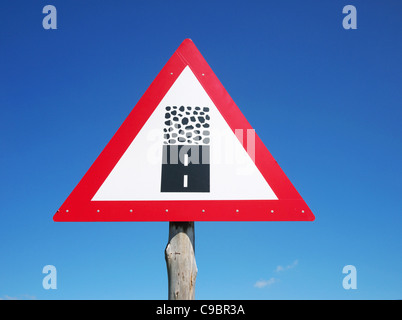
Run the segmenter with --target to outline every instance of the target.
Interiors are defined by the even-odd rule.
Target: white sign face
[[[260,172],[249,155],[223,117],[189,67],[187,65],[152,114],[93,197],[91,201],[182,200],[277,200],[277,197]],[[200,148],[205,166],[197,173],[197,179],[190,173],[181,175],[175,185],[163,182],[166,177],[170,176],[169,168],[163,169],[163,163],[171,160],[172,150],[184,144],[190,148]],[[184,168],[194,161],[194,157],[190,156],[184,152],[176,157],[182,165],[176,166]],[[203,185],[198,184],[199,180],[203,180]]]

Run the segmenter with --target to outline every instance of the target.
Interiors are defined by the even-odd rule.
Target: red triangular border
[[[233,131],[240,129],[246,130],[252,128],[191,40],[186,38],[160,72],[113,137],[75,188],[54,216],[53,221],[76,222],[83,221],[312,221],[316,218],[257,135],[255,135],[255,164],[262,174],[278,198],[278,200],[235,200],[159,201],[90,201],[97,191],[175,81],[186,66],[188,65]]]

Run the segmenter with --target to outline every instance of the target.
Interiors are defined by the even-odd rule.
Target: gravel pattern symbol
[[[165,118],[164,137],[164,144],[185,144],[206,145],[210,143],[210,122],[209,107],[204,107],[202,108],[198,106],[193,107],[191,106],[166,106]]]

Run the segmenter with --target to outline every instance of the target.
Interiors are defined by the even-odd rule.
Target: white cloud
[[[29,295],[25,294],[20,297],[13,297],[6,295],[2,296],[1,298],[0,296],[0,300],[36,300],[36,297],[34,296]]]
[[[298,261],[297,259],[293,261],[293,263],[284,267],[280,265],[277,266],[275,270],[275,272],[280,272],[291,269],[297,266],[298,265]]]
[[[278,278],[271,277],[270,279],[266,280],[263,279],[258,281],[254,284],[254,287],[259,288],[263,288],[267,286],[271,286],[271,285],[280,281]],[[277,273],[279,273],[296,267],[298,264],[299,263],[297,259],[290,264],[286,266],[284,266],[278,265],[274,271]]]
[[[273,277],[267,280],[262,280],[264,279],[257,281],[254,285],[254,287],[258,288],[262,288],[268,286],[270,286],[275,283],[279,281],[279,279],[273,278]]]
[[[17,300],[19,299],[15,297],[11,297],[7,295],[2,296],[4,297],[0,297],[0,300]]]
[[[280,272],[286,270],[280,265],[279,264],[275,270],[275,272]]]

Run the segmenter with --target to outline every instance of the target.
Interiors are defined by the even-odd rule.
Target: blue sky
[[[88,169],[166,62],[185,38],[192,39],[231,96],[317,217],[314,222],[196,222],[196,258],[199,271],[196,286],[196,299],[402,299],[402,293],[402,126],[402,37],[401,3],[394,1],[161,1],[2,1],[0,9],[0,299],[167,299],[167,278],[164,251],[168,236],[168,222],[124,223],[54,223],[52,216]],[[49,263],[58,269],[57,290],[44,290],[42,268]],[[349,3],[357,7],[357,30],[344,30],[342,8]],[[44,30],[42,9],[47,3],[57,7],[57,30]],[[344,290],[342,267],[353,264],[357,270],[357,290]]]

